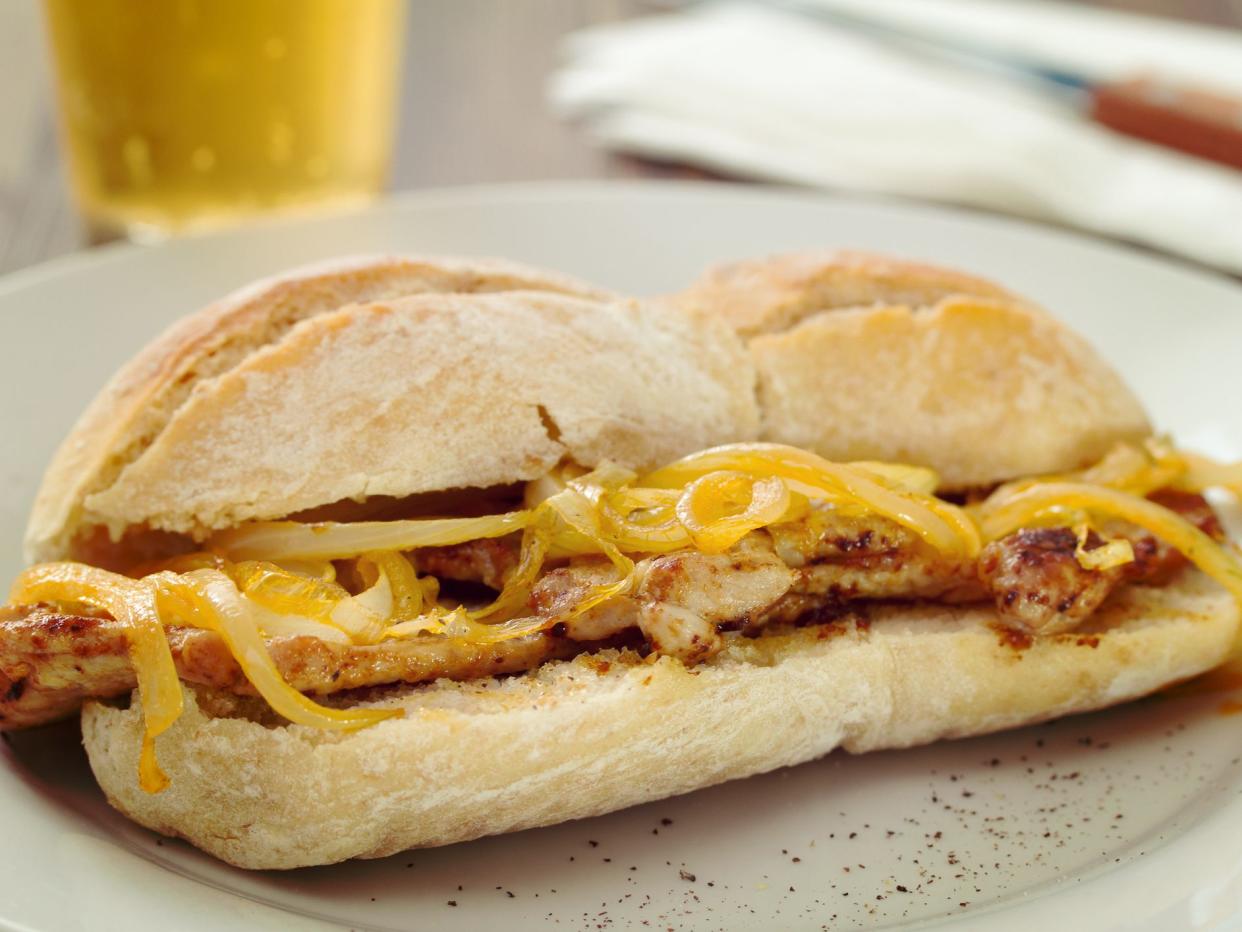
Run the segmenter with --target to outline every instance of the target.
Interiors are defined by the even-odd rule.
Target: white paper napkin
[[[1064,223],[1136,241],[1242,273],[1242,173],[1135,141],[1093,126],[1062,101],[1021,84],[906,53],[851,32],[757,3],[721,3],[585,31],[569,38],[565,64],[550,83],[550,100],[561,114],[579,120],[606,146],[698,164],[735,174],[832,188],[886,193],[960,203]],[[1151,70],[1242,92],[1242,35],[1103,11],[1019,0],[819,0],[824,5],[973,40],[1106,78]]]

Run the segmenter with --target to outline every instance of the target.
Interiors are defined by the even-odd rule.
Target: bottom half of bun
[[[159,795],[145,794],[136,783],[143,717],[136,697],[128,709],[95,703],[83,710],[83,737],[95,775],[113,805],[151,830],[182,837],[235,866],[258,869],[289,868],[371,857],[586,817],[817,758],[837,748],[860,753],[994,731],[1124,702],[1213,668],[1231,655],[1237,634],[1238,609],[1233,599],[1197,572],[1187,572],[1167,586],[1124,588],[1098,613],[1089,629],[1016,647],[998,633],[991,610],[926,604],[873,608],[865,620],[806,627],[754,639],[736,638],[713,660],[691,669],[672,659],[645,660],[632,653],[611,651],[548,664],[523,676],[464,683],[441,682],[391,693],[371,704],[401,704],[406,715],[351,734],[223,716],[211,696],[186,689],[186,712],[157,742],[158,756],[172,783]]]

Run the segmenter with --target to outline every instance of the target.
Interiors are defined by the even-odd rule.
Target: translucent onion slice
[[[426,591],[409,561],[403,554],[391,552],[373,551],[365,554],[361,559],[374,565],[379,573],[386,579],[390,588],[392,606],[385,617],[392,621],[417,618],[423,613]]]
[[[504,584],[502,591],[490,605],[469,613],[467,617],[474,621],[517,614],[524,608],[550,549],[553,531],[552,512],[545,501],[536,510],[523,535],[519,563]]]
[[[415,637],[425,632],[452,638],[471,644],[492,644],[541,632],[554,624],[554,619],[527,616],[498,623],[481,623],[473,619],[468,611],[460,607],[449,611],[437,608],[419,618],[397,623],[385,629],[385,637],[399,639]]]
[[[961,552],[974,557],[973,540],[961,534],[959,522],[949,522],[940,516],[942,503],[933,506],[930,497],[887,488],[863,470],[830,462],[812,453],[784,445],[759,443],[726,445],[693,454],[641,478],[642,485],[660,488],[678,488],[707,473],[722,470],[736,470],[755,476],[778,476],[786,480],[792,489],[814,498],[847,498],[909,529],[936,549],[945,552]]]
[[[681,493],[681,489],[630,487],[621,489],[601,497],[600,502],[618,513],[628,517],[638,512],[653,516],[673,511]],[[653,519],[644,523],[654,523]]]
[[[1001,486],[989,497],[988,502],[1002,501],[1019,492],[1045,484],[1056,482],[1108,487],[1137,496],[1145,496],[1161,488],[1182,484],[1187,468],[1186,460],[1166,440],[1150,437],[1142,446],[1124,442],[1117,443],[1094,465],[1077,472],[1016,480]],[[983,514],[990,507],[986,501],[975,509]]]
[[[393,615],[394,601],[392,588],[387,576],[381,572],[373,584],[357,596],[347,596],[339,601],[330,615],[332,622],[347,632],[358,644],[375,644],[381,640],[388,621]]]
[[[305,561],[288,560],[280,563],[280,568],[294,574],[329,583],[336,582],[337,573],[335,565],[329,560]]]
[[[691,539],[674,514],[678,491],[630,487],[636,478],[635,472],[606,460],[597,468],[580,476],[566,479],[565,486],[577,493],[594,508],[596,514],[588,519],[576,506],[570,506],[580,512],[579,520],[565,522],[570,528],[559,531],[552,553],[559,555],[605,552],[600,539],[605,538],[616,547],[632,552],[667,552],[689,546]],[[563,511],[568,500],[561,496],[558,509]],[[593,529],[590,533],[574,530],[575,527]]]
[[[353,639],[340,628],[309,617],[300,615],[279,613],[249,599],[243,595],[242,597],[263,634],[268,637],[310,637],[330,643],[349,645],[354,643]]]
[[[983,535],[990,540],[996,540],[1048,514],[1078,509],[1127,521],[1145,529],[1179,551],[1206,574],[1221,584],[1242,603],[1242,563],[1236,555],[1176,513],[1149,500],[1114,489],[1073,483],[1048,483],[1020,491],[994,503],[982,521]]]
[[[874,461],[856,461],[849,464],[851,468],[864,472],[888,488],[929,496],[934,494],[940,483],[940,478],[936,471],[930,468],[903,464],[897,464]]]
[[[678,518],[675,501],[670,504],[637,512],[632,510],[627,512],[615,510],[606,505],[601,507],[602,526],[609,540],[622,550],[635,553],[667,553],[686,548],[692,545],[691,534]]]
[[[241,591],[250,599],[274,612],[290,614],[303,614],[322,621],[328,621],[335,606],[350,594],[343,587],[335,583],[294,573],[270,562],[257,560],[228,565],[226,572]]]
[[[532,510],[548,498],[562,491],[566,486],[566,479],[558,472],[552,472],[539,477],[527,483],[524,489],[523,498],[523,503],[526,509]]]
[[[210,549],[232,560],[260,559],[279,563],[286,560],[320,560],[356,557],[370,551],[406,551],[424,547],[445,546],[476,540],[500,537],[523,529],[529,518],[528,510],[480,517],[343,523],[325,522],[310,524],[286,521],[254,522],[214,535],[209,542]]]
[[[18,575],[8,597],[12,604],[31,604],[41,602],[67,602],[87,605],[105,611],[126,628],[131,658],[135,671],[144,714],[144,733],[139,766],[140,784],[146,792],[159,793],[168,786],[168,778],[159,767],[154,748],[154,739],[172,725],[182,712],[183,700],[179,679],[159,615],[151,585],[93,567],[76,563],[49,563],[33,567]]]
[[[1090,524],[1084,521],[1076,525],[1075,530],[1077,541],[1075,556],[1077,561],[1084,569],[1101,571],[1116,568],[1133,562],[1135,558],[1132,543],[1122,537],[1106,541],[1102,545],[1089,550],[1086,546],[1091,532]]]
[[[593,470],[580,476],[566,479],[566,485],[576,490],[590,501],[596,504],[602,495],[618,491],[632,485],[637,477],[635,472],[610,461],[605,460]]]
[[[201,551],[182,554],[151,562],[142,563],[130,569],[126,575],[136,579],[158,572],[165,571],[179,573],[201,568],[226,569],[229,561],[216,554]]]
[[[722,470],[704,475],[687,485],[676,505],[677,518],[689,534],[696,548],[705,553],[723,553],[752,531],[780,520],[788,511],[790,503],[790,490],[784,481],[776,477],[757,479],[740,472]]]
[[[444,623],[439,612],[430,612],[422,616],[393,624],[384,629],[384,639],[401,639],[418,636],[424,633],[433,634],[444,634]]]
[[[473,644],[492,644],[507,640],[533,635],[543,631],[555,623],[554,619],[537,617],[522,617],[503,622],[483,624],[476,621],[464,609],[458,609],[447,614],[443,620],[443,633],[450,637],[461,639]]]
[[[934,497],[930,497],[923,502],[927,508],[937,515],[948,525],[954,529],[962,546],[962,552],[971,559],[977,556],[982,547],[982,540],[979,527],[967,511]]]
[[[1138,496],[1144,496],[1174,483],[1185,472],[1186,463],[1167,441],[1151,438],[1142,447],[1132,444],[1118,443],[1096,464],[1069,477],[1068,481],[1084,484],[1105,486]]]
[[[498,616],[514,616],[524,608],[542,565],[550,553],[562,554],[603,553],[620,572],[621,578],[614,583],[594,586],[576,606],[570,617],[574,617],[610,598],[632,588],[636,577],[634,562],[624,555],[616,544],[606,538],[596,505],[578,488],[572,484],[543,501],[534,512],[524,536],[519,566],[510,577],[497,600],[485,608],[468,614],[469,620],[475,621]],[[555,619],[519,619],[512,621],[511,626],[500,638],[515,637],[545,629],[555,623]],[[472,639],[483,634],[474,630],[457,635]],[[500,628],[504,625],[488,625],[489,628]]]
[[[616,547],[610,544],[603,548],[604,554],[618,571],[619,577],[614,583],[593,586],[585,597],[577,603],[567,616],[574,618],[615,597],[623,595],[633,590],[637,580],[637,571],[635,562],[625,555]]]
[[[295,574],[273,563],[262,561],[245,561],[227,566],[227,574],[246,597],[274,613],[285,615],[306,616],[345,632],[355,643],[374,644],[381,638],[385,622],[391,612],[391,592],[386,582],[367,599],[351,597],[348,591],[338,584]]]
[[[255,619],[232,580],[219,570],[203,569],[180,575],[164,573],[149,577],[151,584],[161,591],[168,591],[193,606],[200,627],[215,631],[224,641],[229,651],[239,664],[248,680],[275,711],[291,722],[331,730],[355,730],[404,713],[401,708],[337,710],[319,705],[291,687],[281,676],[270,656]]]
[[[1211,488],[1220,488],[1228,491],[1236,496],[1242,496],[1242,462],[1222,463],[1201,455],[1192,453],[1182,453],[1187,469],[1179,484],[1193,491],[1200,491]]]
[[[541,507],[549,509],[575,533],[593,539],[598,543],[600,550],[613,564],[621,577],[614,583],[593,586],[585,597],[576,604],[569,617],[575,617],[614,597],[630,591],[636,583],[637,574],[634,561],[624,555],[617,545],[603,537],[598,514],[591,501],[572,487],[547,500]]]

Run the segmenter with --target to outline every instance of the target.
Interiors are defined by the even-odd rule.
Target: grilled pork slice
[[[125,626],[109,618],[66,615],[39,607],[23,612],[8,609],[0,625],[0,730],[30,727],[73,715],[85,699],[126,695],[138,685],[130,659]],[[526,670],[550,659],[572,656],[582,647],[545,633],[484,645],[445,638],[394,639],[375,646],[342,645],[306,636],[269,638],[267,646],[280,673],[296,689],[316,695],[393,682],[422,682],[444,677],[460,679]],[[166,631],[178,673],[182,680],[244,695],[254,695],[254,689],[220,637],[211,631],[177,626]]]
[[[1131,526],[1106,527],[1107,536],[1127,536],[1135,552],[1134,562],[1108,570],[1085,570],[1076,559],[1077,536],[1068,528],[1024,529],[989,545],[976,562],[943,555],[894,522],[872,516],[830,518],[817,512],[804,521],[754,532],[724,555],[684,551],[649,558],[639,563],[639,583],[630,594],[612,598],[580,614],[574,611],[595,587],[617,580],[617,570],[603,558],[582,557],[544,574],[531,592],[530,613],[548,623],[546,632],[487,645],[440,637],[419,637],[365,646],[335,644],[304,636],[270,638],[267,644],[280,674],[297,690],[320,695],[362,687],[517,672],[638,631],[654,651],[697,664],[722,649],[724,631],[759,632],[765,625],[834,614],[855,602],[880,599],[995,600],[1001,623],[1044,635],[1068,630],[1085,620],[1117,586],[1129,581],[1155,581],[1186,562],[1180,554]],[[68,615],[41,607],[0,612],[0,729],[27,727],[73,714],[84,699],[120,696],[136,687],[124,626],[110,618]],[[172,626],[167,632],[177,670],[183,680],[245,696],[255,691],[217,634],[203,630]],[[415,555],[420,568],[438,567],[446,577],[498,585],[514,564],[514,542],[482,541]],[[1158,499],[1219,539],[1222,528],[1201,496],[1169,493]]]
[[[1187,564],[1185,556],[1145,531],[1127,523],[1113,522],[1101,529],[1108,537],[1128,539],[1133,550],[1133,561],[1108,569],[1085,569],[1077,559],[1078,536],[1068,527],[1023,529],[984,548],[978,562],[978,578],[992,598],[1005,625],[1036,634],[1053,634],[1072,630],[1088,618],[1120,584],[1127,582],[1159,582]],[[1225,537],[1219,518],[1202,495],[1165,490],[1152,495],[1151,499],[1174,511],[1220,542]],[[1084,544],[1089,551],[1105,542],[1093,531]]]

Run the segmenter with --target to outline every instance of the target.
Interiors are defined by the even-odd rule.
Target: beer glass
[[[374,195],[384,182],[389,164],[404,25],[404,0],[45,0],[46,18],[57,70],[61,129],[73,188],[92,234],[99,239],[123,234],[136,240],[229,223],[261,213],[357,203]]]

